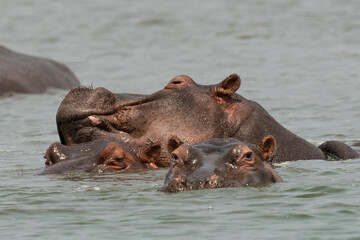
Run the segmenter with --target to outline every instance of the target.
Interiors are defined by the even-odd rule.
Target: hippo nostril
[[[184,165],[184,163],[183,159],[181,159],[178,155],[173,153],[172,155],[171,153],[173,161],[173,165],[177,167],[180,167]]]
[[[46,166],[51,166],[53,164],[51,160],[49,159],[47,159],[45,163]]]
[[[178,160],[178,156],[176,154],[172,154],[173,161],[174,160]]]

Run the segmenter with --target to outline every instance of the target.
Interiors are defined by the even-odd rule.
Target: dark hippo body
[[[260,142],[266,135],[273,135],[277,144],[274,155],[266,161],[273,162],[281,162],[290,160],[309,159],[326,159],[326,154],[319,148],[299,137],[282,126],[265,110],[257,103],[247,99],[235,93],[240,85],[240,78],[234,73],[217,85],[199,85],[187,76],[179,76],[171,80],[165,88],[150,95],[124,94],[115,94],[103,88],[92,89],[84,88],[73,89],[65,98],[58,109],[56,121],[60,138],[63,144],[71,144],[84,142],[99,138],[119,139],[140,144],[149,140],[158,141],[165,147],[170,136],[177,136],[186,143],[193,144],[215,138],[226,138],[231,137],[252,144]],[[164,151],[156,163],[159,167],[168,167],[171,161],[168,153]],[[337,142],[326,150],[337,155],[348,145]],[[343,155],[343,158],[356,158],[359,154],[350,148],[348,154]],[[333,152],[335,145],[339,147]]]
[[[265,162],[273,154],[276,145],[275,140],[272,136],[266,136],[259,145],[248,144],[233,138],[213,139],[192,145],[183,144],[176,138],[170,138],[168,146],[168,149],[172,156],[172,163],[170,169],[165,178],[164,185],[160,190],[167,192],[176,192],[190,190],[196,190],[229,187],[252,186],[273,183],[282,181],[275,171]]]
[[[39,93],[44,92],[48,87],[67,89],[75,88],[80,86],[79,81],[70,69],[64,65],[53,60],[42,58],[26,55],[14,52],[0,45],[0,94],[8,92],[33,93]]]
[[[39,174],[62,174],[86,172],[87,173],[95,173],[110,172],[125,171],[143,169],[150,169],[157,168],[155,164],[153,163],[159,155],[161,150],[161,146],[160,143],[151,143],[147,146],[142,148],[135,147],[127,143],[115,140],[103,139],[98,139],[90,142],[72,146],[66,146],[59,143],[53,143],[47,150],[44,157],[46,160],[46,168]]]

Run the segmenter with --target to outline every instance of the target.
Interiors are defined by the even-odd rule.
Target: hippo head
[[[184,144],[176,137],[170,137],[168,145],[168,149],[172,156],[173,160],[169,171],[166,176],[164,186],[159,190],[167,192],[176,192],[190,190],[210,189],[217,188],[247,186],[251,186],[278,182],[283,181],[265,161],[273,154],[275,147],[275,139],[271,136],[266,136],[259,145],[248,144],[232,138],[217,139],[213,139],[193,145]]]
[[[165,147],[170,136],[175,135],[189,143],[195,143],[214,138],[221,138],[235,135],[241,121],[236,113],[240,109],[236,105],[244,99],[235,93],[239,87],[241,81],[238,75],[232,74],[220,83],[215,85],[200,85],[194,82],[190,77],[182,75],[174,78],[164,88],[150,95],[128,94],[115,94],[103,88],[92,89],[83,87],[70,91],[61,104],[57,113],[57,125],[61,143],[68,145],[89,141],[99,138],[115,139],[138,144],[148,140],[161,142]],[[169,167],[171,162],[170,155],[164,150],[156,163],[159,167]],[[241,108],[244,119],[251,112],[251,108],[244,105]]]
[[[60,143],[53,143],[47,150],[44,157],[46,160],[45,164],[46,168],[39,174],[63,174],[83,172],[88,173],[117,172],[128,171],[142,169],[148,169],[157,168],[154,164],[154,162],[160,154],[161,146],[159,142],[151,143],[143,148],[136,148],[129,144],[117,140],[97,139],[93,141],[73,146],[67,146]]]

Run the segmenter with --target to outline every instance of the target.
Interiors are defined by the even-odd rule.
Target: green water
[[[14,170],[2,175],[2,184],[0,189],[2,204],[0,213],[1,219],[2,237],[9,239],[15,237],[19,239],[49,238],[54,239],[167,239],[232,239],[237,238],[246,239],[359,239],[360,202],[358,197],[360,192],[360,160],[340,162],[331,162],[316,160],[280,164],[277,169],[286,182],[258,188],[247,187],[185,192],[174,194],[168,194],[156,191],[162,184],[162,179],[165,174],[165,170],[144,172],[137,174],[98,175],[34,176],[31,170],[22,171]]]
[[[295,1],[183,1],[179,2],[159,1],[69,1],[16,0],[0,2],[0,44],[20,52],[51,58],[66,63],[75,73],[84,85],[103,86],[115,92],[151,93],[164,87],[169,80],[180,74],[187,74],[200,84],[211,84],[219,82],[233,72],[241,74],[242,83],[238,93],[261,104],[276,119],[287,128],[316,145],[326,140],[340,140],[352,145],[360,141],[360,42],[359,1]],[[258,188],[246,187],[165,194],[156,190],[162,185],[166,170],[143,172],[136,174],[48,176],[35,175],[45,166],[43,156],[47,147],[58,139],[55,121],[56,110],[67,92],[53,89],[43,94],[35,95],[14,94],[0,97],[0,239],[360,239],[360,159],[345,161],[302,161],[282,163],[274,167],[285,182]]]

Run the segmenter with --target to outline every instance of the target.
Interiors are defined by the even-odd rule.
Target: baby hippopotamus
[[[94,173],[111,172],[126,171],[142,169],[156,169],[157,167],[154,162],[160,154],[161,150],[161,146],[159,142],[148,143],[149,146],[141,147],[118,140],[98,139],[85,143],[71,146],[67,146],[60,143],[53,143],[47,150],[44,156],[47,159],[45,163],[46,167],[40,174],[53,174],[86,173]]]
[[[168,144],[168,150],[172,156],[172,162],[171,167],[165,178],[164,186],[159,191],[172,192],[230,187],[249,186],[279,182],[283,181],[272,168],[265,162],[274,152],[276,143],[273,136],[269,135],[264,137],[261,143],[257,145],[249,144],[233,138],[213,139],[192,145],[184,144],[176,137],[170,137]]]

